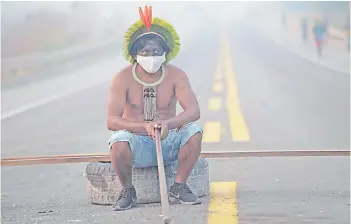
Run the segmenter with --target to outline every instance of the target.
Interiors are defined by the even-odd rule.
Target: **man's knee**
[[[131,163],[132,159],[132,153],[130,148],[128,142],[124,142],[120,141],[122,142],[117,142],[112,145],[110,151],[110,159],[112,163],[116,162],[118,163],[127,164]]]
[[[188,142],[192,144],[196,144],[201,145],[202,138],[202,134],[201,132],[197,132],[193,135],[192,135],[188,141]]]
[[[128,142],[126,142],[120,141],[122,142],[117,142],[112,145],[110,150],[111,152],[111,154],[120,155],[120,156],[127,155],[131,154],[131,150]]]
[[[186,145],[184,144],[192,145],[193,147],[197,146],[201,146],[203,132],[201,128],[201,127],[194,123],[191,123],[187,125],[182,132],[183,136],[183,140],[181,144],[181,146]]]
[[[116,131],[111,137],[109,143],[111,155],[113,155],[119,157],[124,157],[131,156],[131,149],[130,145],[132,142],[133,135],[129,132],[125,131]]]

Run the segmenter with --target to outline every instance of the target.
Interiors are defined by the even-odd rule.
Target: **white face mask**
[[[161,55],[163,56],[143,56],[137,55],[137,61],[144,70],[149,73],[156,73],[162,65],[166,60],[165,54]]]

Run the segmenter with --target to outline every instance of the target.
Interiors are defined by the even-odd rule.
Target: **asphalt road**
[[[202,114],[199,124],[210,129],[210,135],[204,139],[203,150],[269,150],[288,149],[293,150],[349,148],[349,85],[351,77],[324,69],[292,54],[244,26],[235,24],[226,34],[226,43],[218,33],[218,26],[212,26],[211,30],[198,30],[207,34],[200,38],[192,38],[174,62],[187,72],[200,103]],[[237,208],[239,223],[328,223],[347,224],[350,218],[349,157],[316,157],[312,158],[274,158],[210,160],[210,182],[237,182],[235,204]],[[27,104],[56,94],[57,99],[53,101],[48,100],[38,104],[32,104],[32,110],[21,109],[16,116],[10,116],[2,120],[2,156],[6,157],[107,152],[107,140],[109,136],[105,123],[105,111],[109,77],[121,66],[117,59],[86,67],[84,73],[98,81],[94,86],[78,78],[85,76],[78,71],[62,77],[38,92],[32,87],[2,94],[5,113]],[[64,164],[22,167],[2,167],[2,223],[161,223],[161,209],[159,205],[141,206],[133,210],[121,213],[111,212],[111,207],[91,205],[87,200],[83,175],[86,164]],[[210,198],[207,197],[201,206],[172,206],[171,211],[178,223],[206,223]],[[60,97],[58,84],[68,79],[67,90],[82,87],[81,91]],[[104,66],[102,74],[95,74],[99,65]],[[221,88],[214,87],[218,81]],[[214,104],[208,101],[215,97]],[[72,74],[77,79],[69,79]]]

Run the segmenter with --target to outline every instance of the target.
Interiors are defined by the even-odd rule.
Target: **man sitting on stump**
[[[145,12],[139,7],[140,20],[131,26],[125,34],[124,55],[131,64],[120,71],[112,80],[109,92],[107,112],[107,126],[113,133],[109,141],[111,163],[123,187],[118,199],[113,206],[113,210],[125,210],[137,205],[136,191],[132,183],[132,167],[146,167],[157,166],[157,158],[155,140],[155,128],[161,128],[161,135],[164,164],[167,165],[178,160],[178,168],[174,184],[170,187],[170,196],[175,198],[184,204],[198,204],[202,202],[192,192],[186,184],[188,178],[201,152],[202,130],[199,126],[193,123],[200,118],[200,111],[197,98],[191,87],[187,74],[175,66],[167,63],[177,55],[180,48],[179,37],[174,28],[167,21],[157,18],[152,18],[151,7],[145,7]],[[176,104],[178,100],[184,111],[176,116]]]

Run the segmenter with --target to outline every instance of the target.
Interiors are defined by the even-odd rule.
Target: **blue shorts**
[[[114,143],[119,142],[128,142],[133,156],[133,167],[139,168],[146,167],[157,166],[157,162],[156,145],[154,140],[148,136],[135,135],[128,131],[124,130],[114,131],[108,143],[110,150]],[[194,123],[190,123],[185,125],[180,129],[176,129],[170,130],[167,137],[161,142],[164,161],[164,164],[167,165],[177,161],[178,157],[178,152],[181,147],[194,135],[198,132],[202,134],[203,132],[201,127]]]

